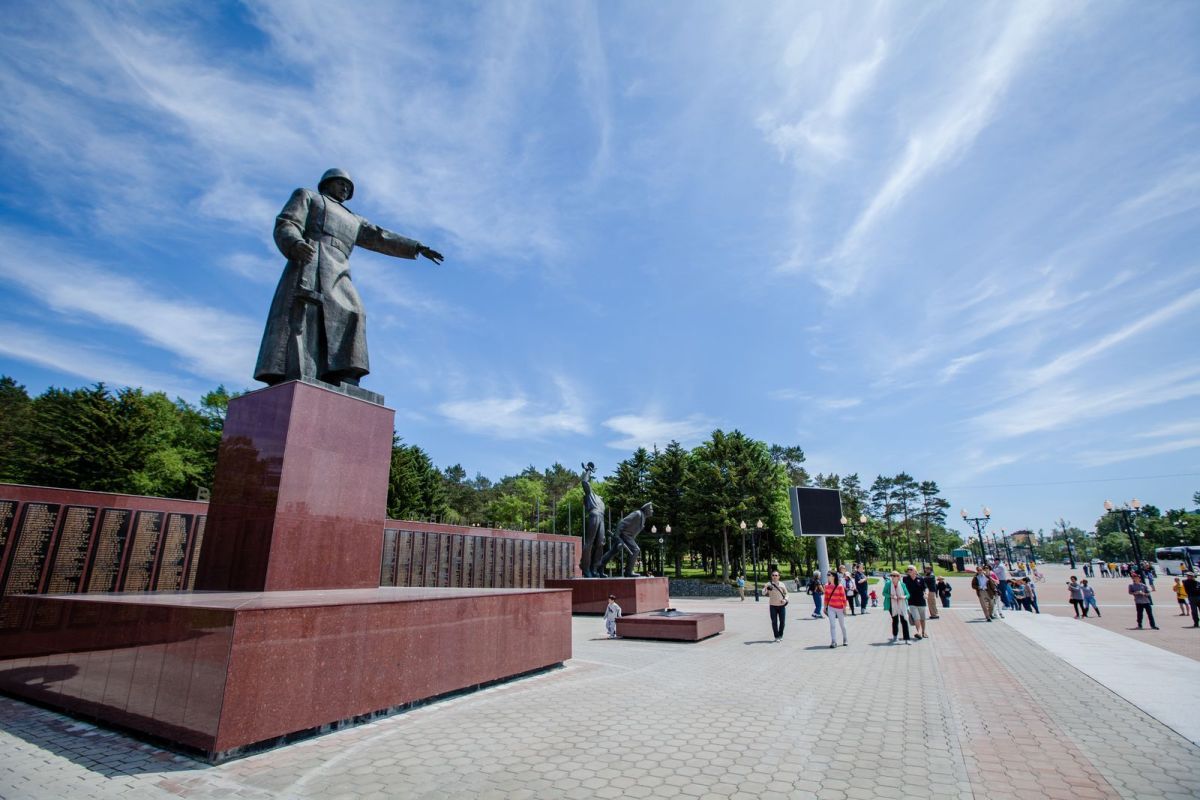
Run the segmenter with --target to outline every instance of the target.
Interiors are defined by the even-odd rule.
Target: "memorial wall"
[[[189,568],[195,563],[203,540],[207,503],[96,492],[0,484],[0,594],[104,592],[109,591],[174,591],[191,589]]]
[[[202,502],[0,483],[0,595],[51,593],[169,591],[193,589],[209,504]],[[577,537],[429,523],[390,520],[385,524],[380,586],[504,588],[541,588],[546,578],[568,578],[576,574],[580,542]]]
[[[580,553],[580,541],[578,537],[485,528],[390,520],[385,524],[380,586],[488,588],[542,588],[546,579],[570,578],[576,576]]]

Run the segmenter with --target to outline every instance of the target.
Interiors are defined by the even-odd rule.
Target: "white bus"
[[[1155,552],[1156,558],[1156,571],[1161,574],[1177,576],[1187,571],[1195,571],[1200,568],[1200,547],[1199,545],[1165,548],[1157,548]]]

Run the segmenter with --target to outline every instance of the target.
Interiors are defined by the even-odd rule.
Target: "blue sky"
[[[445,252],[443,267],[356,251],[351,263],[368,311],[372,372],[363,385],[386,394],[404,440],[424,446],[440,466],[457,462],[495,478],[526,466],[593,459],[605,472],[639,444],[698,443],[715,425],[806,450],[812,471],[907,473],[940,482],[956,509],[990,505],[997,528],[1050,528],[1059,517],[1089,528],[1107,497],[1183,507],[1200,486],[1200,246],[1200,7],[1193,3],[423,3],[278,2],[236,4],[28,3],[8,7],[0,31],[0,273],[7,312],[0,317],[0,368],[35,391],[99,381],[161,389],[192,401],[217,384],[247,389],[267,309],[283,263],[270,238],[274,216],[292,191],[336,164],[356,177],[354,211]]]

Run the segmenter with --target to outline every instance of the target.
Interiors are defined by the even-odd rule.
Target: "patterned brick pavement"
[[[1196,797],[1200,788],[1200,749],[1002,623],[981,624],[977,609],[953,610],[929,625],[934,638],[909,646],[888,644],[887,617],[880,611],[848,620],[851,647],[829,650],[826,621],[806,619],[807,603],[795,603],[784,644],[771,644],[765,603],[714,600],[676,602],[683,609],[725,611],[727,631],[700,645],[602,639],[599,619],[575,619],[575,659],[564,668],[214,768],[9,699],[0,698],[0,798],[306,798],[435,798],[778,797],[883,800],[887,798],[1100,797]]]

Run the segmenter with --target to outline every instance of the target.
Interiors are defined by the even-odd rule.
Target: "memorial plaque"
[[[465,537],[459,533],[443,537],[449,539],[450,557],[450,572],[447,587],[461,588],[463,584],[464,573],[463,554],[463,541]]]
[[[518,539],[512,543],[512,581],[509,585],[518,589],[524,587],[524,540]]]
[[[399,534],[398,552],[396,580],[398,586],[413,586],[411,573],[413,560],[414,533],[402,530]]]
[[[545,555],[548,543],[543,541],[534,541],[534,547],[533,570],[533,580],[531,585],[536,588],[541,588],[543,585],[543,572],[546,561]]]
[[[436,587],[438,583],[438,555],[439,539],[434,534],[424,531],[423,535],[425,539],[424,556],[423,585],[429,587]]]
[[[471,535],[465,535],[463,539],[463,573],[462,586],[470,588],[475,585],[473,582],[475,573],[474,566],[476,548],[478,537]]]
[[[197,516],[190,549],[187,580],[184,589],[190,592],[194,589],[200,557],[206,526],[206,514]]]
[[[11,551],[0,588],[0,595],[38,593],[43,571],[46,565],[61,505],[27,501],[22,508],[20,521],[17,525],[10,544]]]
[[[46,592],[52,594],[81,592],[84,588],[83,581],[94,525],[98,511],[96,507],[68,506],[62,516],[46,585]]]
[[[0,567],[3,567],[3,557],[13,526],[13,522],[16,512],[17,502],[12,500],[0,500]]]
[[[512,539],[507,539],[505,542],[505,561],[504,582],[503,586],[507,588],[517,587],[516,578],[519,570],[518,566],[519,550],[517,541]]]
[[[191,529],[194,515],[175,513],[168,513],[166,520],[165,529],[161,537],[160,552],[160,561],[154,583],[155,591],[177,591],[183,589],[185,560],[187,555],[188,534]]]
[[[471,586],[474,588],[480,588],[484,586],[484,566],[486,539],[478,536],[472,536],[472,549]]]
[[[396,586],[397,549],[399,532],[391,529],[384,530],[380,575],[380,586],[389,587]]]
[[[496,540],[494,537],[485,537],[482,542],[483,548],[482,588],[495,588],[495,580],[494,576],[496,567],[496,558],[495,554]]]
[[[136,516],[120,591],[131,592],[148,591],[152,586],[153,573],[163,525],[163,513],[154,511],[139,511]]]
[[[90,565],[87,574],[87,592],[111,592],[117,590],[121,565],[126,548],[132,515],[131,511],[126,509],[104,508],[101,513]]]
[[[438,541],[437,551],[438,555],[438,566],[437,571],[438,581],[435,585],[442,588],[447,588],[451,586],[450,579],[451,555],[451,536],[434,534]]]
[[[425,586],[426,564],[426,537],[424,532],[413,532],[413,552],[411,564],[411,586],[418,587]]]

